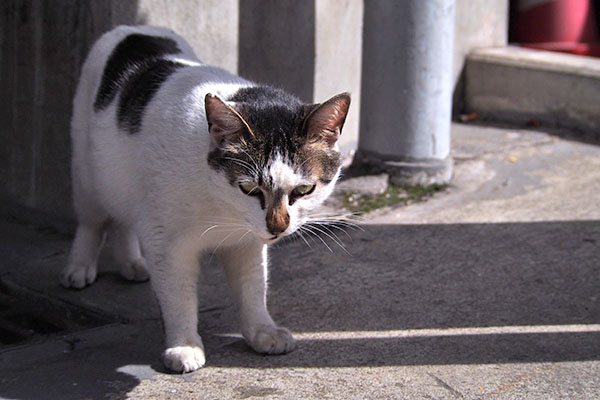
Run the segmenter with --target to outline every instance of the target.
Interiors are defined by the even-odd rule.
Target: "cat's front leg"
[[[292,351],[295,346],[293,336],[288,329],[276,326],[267,310],[266,301],[267,277],[267,246],[259,243],[252,243],[247,245],[228,249],[222,252],[221,257],[227,276],[228,281],[239,309],[242,325],[242,332],[248,343],[256,352],[268,354],[280,354]]]
[[[166,338],[166,349],[163,355],[164,364],[168,369],[178,372],[190,372],[201,368],[205,363],[205,355],[203,343],[197,331],[197,287],[199,271],[197,252],[185,246],[173,246],[164,253],[150,254],[147,259],[150,263],[151,282],[161,309]]]

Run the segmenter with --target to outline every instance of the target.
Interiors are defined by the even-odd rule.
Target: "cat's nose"
[[[276,236],[284,232],[289,226],[290,222],[290,218],[289,214],[286,209],[282,207],[282,208],[271,210],[267,213],[266,220],[267,230],[272,234]]]

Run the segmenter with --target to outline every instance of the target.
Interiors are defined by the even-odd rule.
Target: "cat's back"
[[[79,110],[92,111],[96,114],[106,110],[117,103],[126,106],[118,95],[124,96],[128,85],[130,90],[135,91],[135,86],[140,87],[140,78],[167,77],[169,69],[173,71],[173,64],[178,60],[189,63],[200,63],[191,47],[185,40],[170,29],[150,26],[120,26],[100,36],[92,47],[83,66],[74,102],[74,114]],[[92,117],[86,111],[86,117]]]
[[[195,90],[197,96],[208,90],[214,93],[234,91],[241,86],[246,86],[250,83],[222,69],[204,64],[197,58],[193,50],[184,38],[167,28],[148,26],[120,26],[101,36],[92,48],[83,66],[74,101],[73,126],[88,132],[96,126],[108,127],[114,122],[116,130],[132,135],[140,132],[147,116],[158,114],[167,107],[176,107],[185,108],[186,95]],[[161,104],[150,111],[152,104],[157,102]]]
[[[133,26],[121,25],[103,34],[93,45],[86,59],[83,69],[83,73],[90,69],[95,69],[102,74],[107,63],[111,58],[113,72],[126,72],[148,59],[170,55],[176,55],[193,60],[197,60],[193,50],[186,40],[170,29],[164,27],[150,26]]]
[[[227,80],[236,80],[235,76],[221,69],[201,64],[191,47],[183,38],[167,28],[144,26],[120,26],[104,34],[93,46],[83,66],[74,102],[71,132],[73,151],[72,166],[75,194],[84,192],[86,197],[95,197],[109,209],[122,208],[122,213],[127,213],[124,205],[146,197],[149,190],[157,190],[156,177],[164,176],[163,182],[182,187],[176,180],[188,164],[194,164],[197,158],[204,158],[208,142],[207,129],[203,111],[203,93],[216,83],[217,87]]]

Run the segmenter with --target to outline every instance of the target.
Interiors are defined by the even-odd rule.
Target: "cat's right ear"
[[[251,129],[243,118],[234,108],[223,101],[215,95],[209,93],[205,97],[205,109],[210,135],[212,140],[217,146],[221,146],[226,142],[233,142],[239,140],[247,132],[252,133]]]

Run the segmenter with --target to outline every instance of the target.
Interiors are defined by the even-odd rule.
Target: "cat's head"
[[[304,104],[294,97],[278,89],[260,86],[241,89],[227,100],[210,94],[205,97],[205,107],[211,140],[211,149],[208,156],[208,163],[212,170],[213,184],[218,185],[221,193],[226,194],[222,201],[232,208],[232,215],[240,215],[251,232],[266,243],[271,243],[294,232],[308,220],[311,211],[320,206],[331,193],[340,173],[341,159],[337,141],[341,133],[350,103],[350,96],[346,93],[340,94],[320,104]]]

